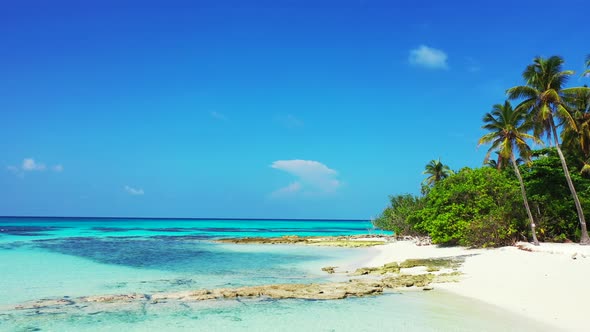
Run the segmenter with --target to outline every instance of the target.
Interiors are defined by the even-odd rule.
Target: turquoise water
[[[143,306],[136,305],[109,307],[64,307],[57,310],[14,310],[16,305],[35,300],[105,294],[148,293],[276,283],[322,282],[339,278],[323,273],[320,267],[330,265],[342,266],[345,261],[363,261],[371,252],[371,248],[356,249],[300,246],[218,244],[210,240],[223,237],[300,235],[343,235],[376,233],[368,221],[209,220],[83,219],[30,219],[0,218],[0,331],[119,331],[165,331],[188,330],[211,331],[372,331],[376,330],[447,331],[543,330],[543,327],[488,306],[438,292],[423,293],[417,292],[391,293],[384,296],[336,301],[272,300],[263,299],[207,301],[198,303],[171,303]]]

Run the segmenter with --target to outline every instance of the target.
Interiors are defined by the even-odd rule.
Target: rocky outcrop
[[[389,263],[380,267],[357,269],[351,276],[361,276],[344,282],[338,282],[303,284],[277,284],[231,288],[204,289],[178,292],[166,292],[150,294],[133,293],[127,294],[86,296],[76,298],[44,299],[16,306],[15,309],[20,310],[63,309],[68,306],[83,307],[90,304],[97,305],[136,304],[145,305],[155,305],[159,303],[176,301],[181,302],[191,302],[209,300],[264,297],[274,299],[336,300],[351,297],[362,297],[382,294],[385,289],[395,289],[411,287],[421,287],[426,290],[431,290],[430,283],[454,282],[458,280],[459,272],[443,273],[404,274],[400,272],[402,268],[425,267],[450,268],[460,265],[461,259],[443,258],[445,259],[432,259],[408,260],[401,263]],[[327,267],[322,270],[334,274],[334,267]],[[379,276],[377,278],[368,276],[369,275]]]
[[[401,275],[394,277],[389,277],[382,279],[383,286],[387,288],[391,288],[414,287],[412,286],[420,287],[424,287],[430,284],[434,279],[436,275],[430,274],[423,274],[419,275]]]
[[[361,281],[355,280],[348,282],[341,282],[314,284],[280,284],[234,288],[224,288],[209,290],[203,290],[173,293],[165,293],[155,294],[151,296],[152,302],[158,302],[168,300],[197,301],[216,299],[266,297],[274,299],[299,299],[330,300],[379,294],[383,292],[383,287],[382,283],[373,281]]]
[[[400,267],[398,263],[394,262],[393,263],[389,263],[384,265],[380,267],[370,267],[360,268],[356,270],[356,271],[352,273],[353,276],[366,275],[372,274],[377,275],[382,275],[388,273],[396,273],[400,272]]]
[[[329,274],[334,274],[337,267],[333,266],[326,266],[328,267],[323,267],[321,270],[328,273]]]
[[[390,238],[386,236],[370,235],[356,235],[352,236],[324,237],[316,237],[312,236],[308,237],[291,236],[273,237],[254,237],[218,239],[217,242],[239,244],[292,244],[309,245],[326,246],[349,247],[367,247],[385,244]]]
[[[50,307],[61,307],[75,304],[77,302],[66,298],[61,299],[44,299],[28,303],[15,306],[15,309],[36,309]]]
[[[414,243],[418,246],[425,246],[432,245],[432,239],[428,236],[395,236],[394,239],[398,241],[410,241]]]
[[[428,272],[432,272],[439,271],[442,269],[452,269],[454,270],[458,268],[464,260],[464,257],[455,257],[451,258],[438,258],[416,259],[409,259],[399,264],[399,268],[412,268],[420,266],[426,267]]]
[[[181,301],[185,302],[221,299],[244,298],[265,297],[275,299],[294,299],[327,300],[343,299],[349,297],[358,297],[382,294],[385,284],[381,281],[356,279],[345,282],[341,282],[310,284],[279,284],[241,287],[237,288],[224,288],[165,293],[145,294],[132,293],[132,294],[91,296],[68,299],[44,299],[16,306],[15,309],[23,310],[28,309],[58,308],[73,305],[82,305],[90,303],[100,303],[105,304],[142,302],[150,304],[155,304],[170,301]]]
[[[143,300],[147,298],[146,294],[130,293],[132,294],[112,295],[107,295],[80,297],[78,301],[85,302],[97,302],[101,303],[124,302],[131,302],[139,300]]]

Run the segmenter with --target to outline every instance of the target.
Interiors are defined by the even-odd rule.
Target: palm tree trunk
[[[574,186],[566,163],[565,158],[561,150],[559,143],[556,129],[552,119],[551,120],[551,128],[552,130],[556,148],[562,164],[562,167],[564,171],[567,183],[572,194],[579,219],[581,230],[581,234],[580,245],[590,245],[590,238],[588,234],[587,229],[584,213],[576,191]]]
[[[514,156],[513,153],[511,156],[511,160],[516,174],[520,184],[521,191],[523,198],[526,211],[530,220],[531,231],[532,231],[533,242],[535,246],[539,246],[539,242],[536,235],[534,219],[533,218],[529,205],[523,180]]]

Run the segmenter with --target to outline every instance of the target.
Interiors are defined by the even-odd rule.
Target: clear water
[[[199,220],[91,219],[28,219],[0,218],[0,331],[119,331],[173,331],[177,330],[224,331],[368,331],[383,330],[434,331],[495,331],[499,329],[518,331],[529,330],[542,331],[544,327],[485,305],[439,292],[422,293],[418,292],[391,293],[383,296],[335,301],[271,300],[258,299],[209,301],[197,303],[172,303],[143,306],[135,304],[112,307],[61,308],[57,310],[14,310],[15,305],[32,300],[103,294],[142,293],[277,283],[321,282],[338,278],[323,273],[320,268],[327,265],[342,265],[346,261],[362,261],[371,252],[371,248],[359,249],[295,246],[218,244],[210,240],[222,237],[298,235],[345,235],[375,232],[368,221]]]

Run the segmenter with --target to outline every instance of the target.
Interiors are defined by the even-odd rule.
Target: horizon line
[[[203,217],[141,217],[103,216],[31,216],[0,216],[0,219],[6,218],[29,219],[103,219],[121,220],[125,219],[140,220],[192,220],[243,220],[276,221],[371,221],[371,219],[366,219],[324,218],[250,218],[243,218],[231,217],[227,218],[215,217],[211,218]]]

